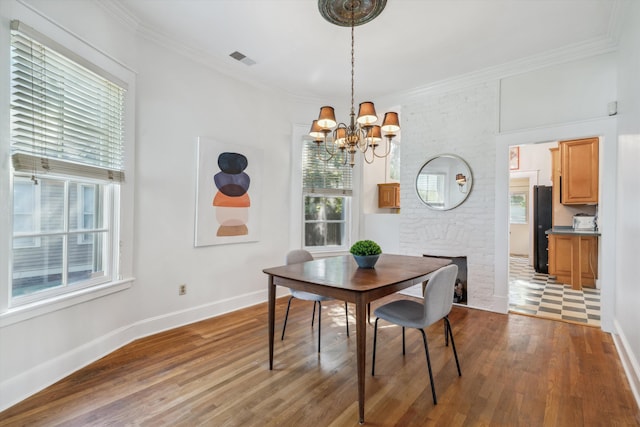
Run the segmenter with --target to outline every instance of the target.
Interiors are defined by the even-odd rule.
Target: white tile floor
[[[557,283],[554,278],[545,274],[537,273],[529,266],[527,257],[510,257],[509,286],[509,307],[511,312],[560,320],[600,327],[600,293],[598,289],[585,288],[581,291],[572,290],[570,286]]]

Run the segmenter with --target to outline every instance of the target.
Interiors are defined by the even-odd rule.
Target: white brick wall
[[[489,82],[462,89],[431,95],[402,107],[402,163],[401,194],[402,206],[400,224],[400,253],[418,255],[422,254],[467,256],[468,268],[468,302],[470,306],[491,310],[498,310],[494,298],[495,229],[494,225],[495,209],[495,147],[498,113],[498,82]],[[415,188],[415,179],[419,170],[427,160],[437,155],[446,153],[458,155],[468,163],[473,173],[473,188],[467,200],[456,209],[445,211],[430,210],[418,197]]]

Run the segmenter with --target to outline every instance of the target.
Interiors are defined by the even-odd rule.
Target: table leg
[[[358,392],[359,420],[360,425],[364,423],[365,384],[366,342],[366,327],[367,307],[361,295],[356,296],[356,328],[357,350],[357,370]]]
[[[269,369],[273,371],[274,338],[275,320],[275,289],[274,280],[273,276],[269,275],[268,284],[268,303],[269,343]]]

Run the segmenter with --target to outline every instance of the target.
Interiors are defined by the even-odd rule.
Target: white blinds
[[[332,195],[352,195],[352,169],[348,164],[344,166],[343,153],[341,153],[328,162],[323,161],[323,159],[318,157],[318,149],[313,141],[303,140],[302,160],[303,182],[303,192],[310,193]],[[323,144],[321,148],[320,156],[327,157]]]
[[[124,181],[123,137],[124,133],[124,105],[125,89],[75,61],[45,45],[48,40],[29,28],[23,32],[24,24],[12,20],[11,49],[11,135],[13,164],[16,171],[50,172],[62,174],[117,181]]]

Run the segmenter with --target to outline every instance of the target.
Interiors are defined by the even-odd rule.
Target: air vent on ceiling
[[[256,62],[245,55],[237,51],[235,51],[228,56],[230,56],[238,61],[239,61],[249,66],[254,65]]]

